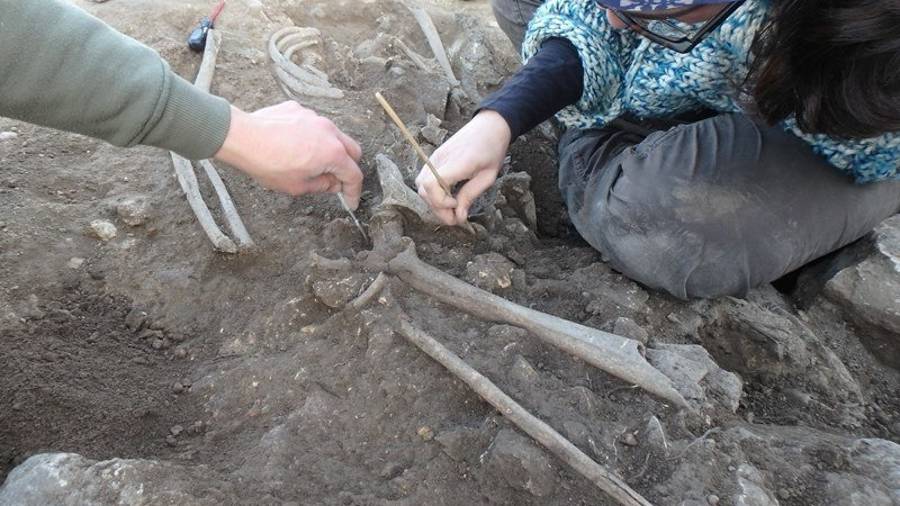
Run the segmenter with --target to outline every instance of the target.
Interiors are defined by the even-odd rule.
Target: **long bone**
[[[471,388],[484,400],[493,406],[515,425],[525,432],[623,506],[653,506],[650,502],[603,466],[592,459],[550,426],[529,412],[487,378],[473,368],[431,336],[412,324],[409,317],[401,313],[399,324],[399,333],[465,383]]]
[[[252,248],[254,244],[248,233],[224,184],[211,162],[204,160],[200,162],[212,184],[221,205],[226,222],[238,241],[238,246],[218,227],[200,193],[198,181],[190,161],[172,152],[171,156],[177,179],[199,223],[216,250],[229,253],[236,253],[239,248]],[[194,85],[205,91],[209,91],[214,74],[218,51],[221,44],[221,39],[218,33],[211,29],[208,33],[203,58]]]
[[[675,388],[670,379],[648,363],[640,352],[641,344],[634,340],[597,330],[516,304],[466,283],[429,265],[417,257],[414,244],[410,240],[408,246],[387,262],[387,270],[420,292],[427,294],[444,303],[486,320],[505,323],[528,330],[542,340],[563,350],[610,374],[640,387],[681,407],[689,407],[685,399]]]

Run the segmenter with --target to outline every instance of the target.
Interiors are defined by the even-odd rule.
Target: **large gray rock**
[[[872,254],[860,263],[841,271],[826,284],[825,291],[826,297],[844,309],[848,317],[861,328],[863,341],[872,351],[875,356],[894,367],[900,368],[900,215],[896,215],[878,226],[874,232],[874,246]]]
[[[855,439],[829,434],[804,427],[743,426],[730,429],[721,439],[725,446],[735,446],[755,465],[754,470],[741,465],[736,473],[739,489],[747,496],[743,504],[778,504],[776,497],[786,504],[793,504],[798,498],[805,498],[812,504],[827,504],[837,506],[887,506],[900,504],[900,445],[881,439]],[[741,504],[736,496],[735,504]]]
[[[232,485],[204,466],[186,467],[160,461],[115,459],[99,462],[72,453],[53,453],[32,456],[10,473],[0,491],[0,505],[37,506],[128,505],[215,506],[240,502]]]
[[[506,483],[514,489],[525,491],[536,497],[545,497],[551,494],[555,488],[557,480],[556,474],[546,453],[533,444],[528,438],[510,430],[501,430],[497,435],[488,454],[486,464],[490,473]]]
[[[738,372],[746,378],[756,378],[764,382],[790,385],[839,403],[856,404],[861,398],[860,387],[841,360],[829,348],[824,345],[811,329],[798,318],[772,301],[764,298],[756,301],[727,298],[715,303],[709,313],[711,318],[699,331],[705,346],[724,368]]]
[[[705,349],[698,345],[658,344],[653,348],[647,350],[647,359],[656,368],[671,379],[676,388],[694,408],[704,412],[724,410],[733,413],[738,409],[743,387],[741,379],[735,374],[720,368]]]

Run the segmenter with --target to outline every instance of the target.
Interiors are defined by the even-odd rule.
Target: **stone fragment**
[[[0,504],[22,506],[109,504],[147,505],[156,504],[216,506],[242,503],[235,486],[205,466],[182,466],[163,461],[124,459],[115,459],[99,462],[71,453],[36,454],[10,472],[0,491]]]
[[[67,267],[71,269],[78,269],[84,264],[85,260],[84,258],[76,257],[72,257],[67,263]]]
[[[518,354],[514,359],[513,364],[510,370],[510,378],[517,382],[523,387],[527,387],[537,382],[539,378],[539,375],[537,371],[525,358]]]
[[[472,463],[476,463],[479,457],[490,442],[488,436],[484,432],[471,428],[462,427],[442,431],[434,438],[441,446],[443,451],[451,458],[456,461],[460,462],[464,461]]]
[[[850,320],[862,328],[860,334],[864,343],[877,358],[896,368],[900,368],[900,214],[881,223],[873,233],[874,246],[872,254],[860,263],[841,271],[825,285],[825,296],[844,310]]]
[[[755,467],[749,464],[741,464],[737,471],[738,477],[737,479],[739,490],[734,499],[735,506],[778,506],[779,503],[772,493],[767,489],[768,485],[761,472]]]
[[[535,199],[530,187],[532,179],[530,175],[524,172],[516,172],[504,175],[500,180],[498,184],[500,188],[500,195],[506,206],[510,208],[523,222],[528,229],[535,230],[537,227],[537,215]],[[498,208],[501,201],[501,199],[498,199]]]
[[[336,278],[319,280],[313,283],[312,290],[318,301],[331,308],[339,309],[358,296],[370,280],[369,276],[359,273],[355,273],[345,276],[340,276]]]
[[[0,142],[9,141],[15,140],[18,136],[18,134],[14,132],[4,131],[5,132],[0,132]]]
[[[491,473],[514,489],[525,491],[536,497],[546,497],[554,491],[557,479],[556,474],[547,455],[527,438],[511,430],[504,429],[499,432],[495,438],[486,460],[486,465]]]
[[[428,114],[427,123],[421,130],[421,136],[429,143],[435,146],[439,146],[443,144],[448,134],[447,130],[441,128],[442,121],[432,114]]]
[[[787,310],[779,306],[777,300],[763,299],[758,302],[728,298],[717,302],[710,310],[711,320],[701,329],[700,334],[705,346],[721,363],[724,368],[767,382],[788,382],[794,386],[837,404],[858,405],[862,396],[859,385],[844,364],[831,349],[824,345],[807,325]]]
[[[140,331],[145,325],[147,321],[148,315],[147,313],[139,308],[135,307],[128,314],[125,319],[125,326],[134,332]]]
[[[90,229],[93,236],[105,242],[107,242],[117,236],[117,227],[107,220],[98,219],[91,222],[90,225]]]
[[[19,314],[26,319],[37,320],[43,319],[46,315],[45,311],[41,309],[38,297],[34,294],[29,294],[19,307]]]
[[[417,431],[417,435],[424,441],[431,441],[435,436],[434,431],[431,427],[427,426],[421,426]]]
[[[147,221],[150,213],[150,206],[148,201],[145,197],[139,196],[128,196],[123,199],[117,204],[116,209],[119,218],[128,225],[134,227],[142,225]]]
[[[649,340],[649,333],[631,319],[626,317],[618,317],[613,322],[612,329],[612,333],[633,339],[646,345]]]
[[[500,290],[508,288],[512,285],[511,275],[514,269],[514,264],[504,256],[494,252],[479,255],[466,265],[466,281],[473,285],[488,291],[494,292]]]
[[[732,413],[737,410],[742,393],[743,383],[737,375],[721,368],[712,358],[703,346],[695,345],[659,344],[647,350],[646,355],[649,362],[672,380],[675,387],[693,406],[702,410],[725,409]]]

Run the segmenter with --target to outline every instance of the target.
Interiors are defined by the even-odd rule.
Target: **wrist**
[[[506,148],[512,142],[512,132],[509,124],[505,118],[497,111],[490,109],[483,109],[477,113],[473,119],[484,125],[491,133],[494,140],[500,143]]]
[[[249,118],[249,114],[232,105],[231,108],[231,117],[227,135],[220,149],[215,155],[215,159],[244,170],[249,141],[252,137],[250,133]]]

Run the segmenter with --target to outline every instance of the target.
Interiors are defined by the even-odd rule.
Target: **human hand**
[[[448,196],[427,167],[421,170],[416,180],[419,195],[428,203],[441,221],[448,225],[457,225],[467,222],[469,209],[475,199],[492,186],[500,171],[511,140],[511,131],[505,119],[497,112],[490,110],[485,110],[478,113],[475,117],[434,152],[430,159],[443,180],[451,187],[461,181],[467,181],[457,193],[455,197]]]
[[[214,158],[237,167],[266,187],[293,195],[327,192],[342,192],[351,208],[357,208],[362,187],[363,176],[357,164],[361,157],[361,149],[358,143],[342,132],[329,120],[291,101],[248,113],[232,107],[231,123],[225,142]]]

